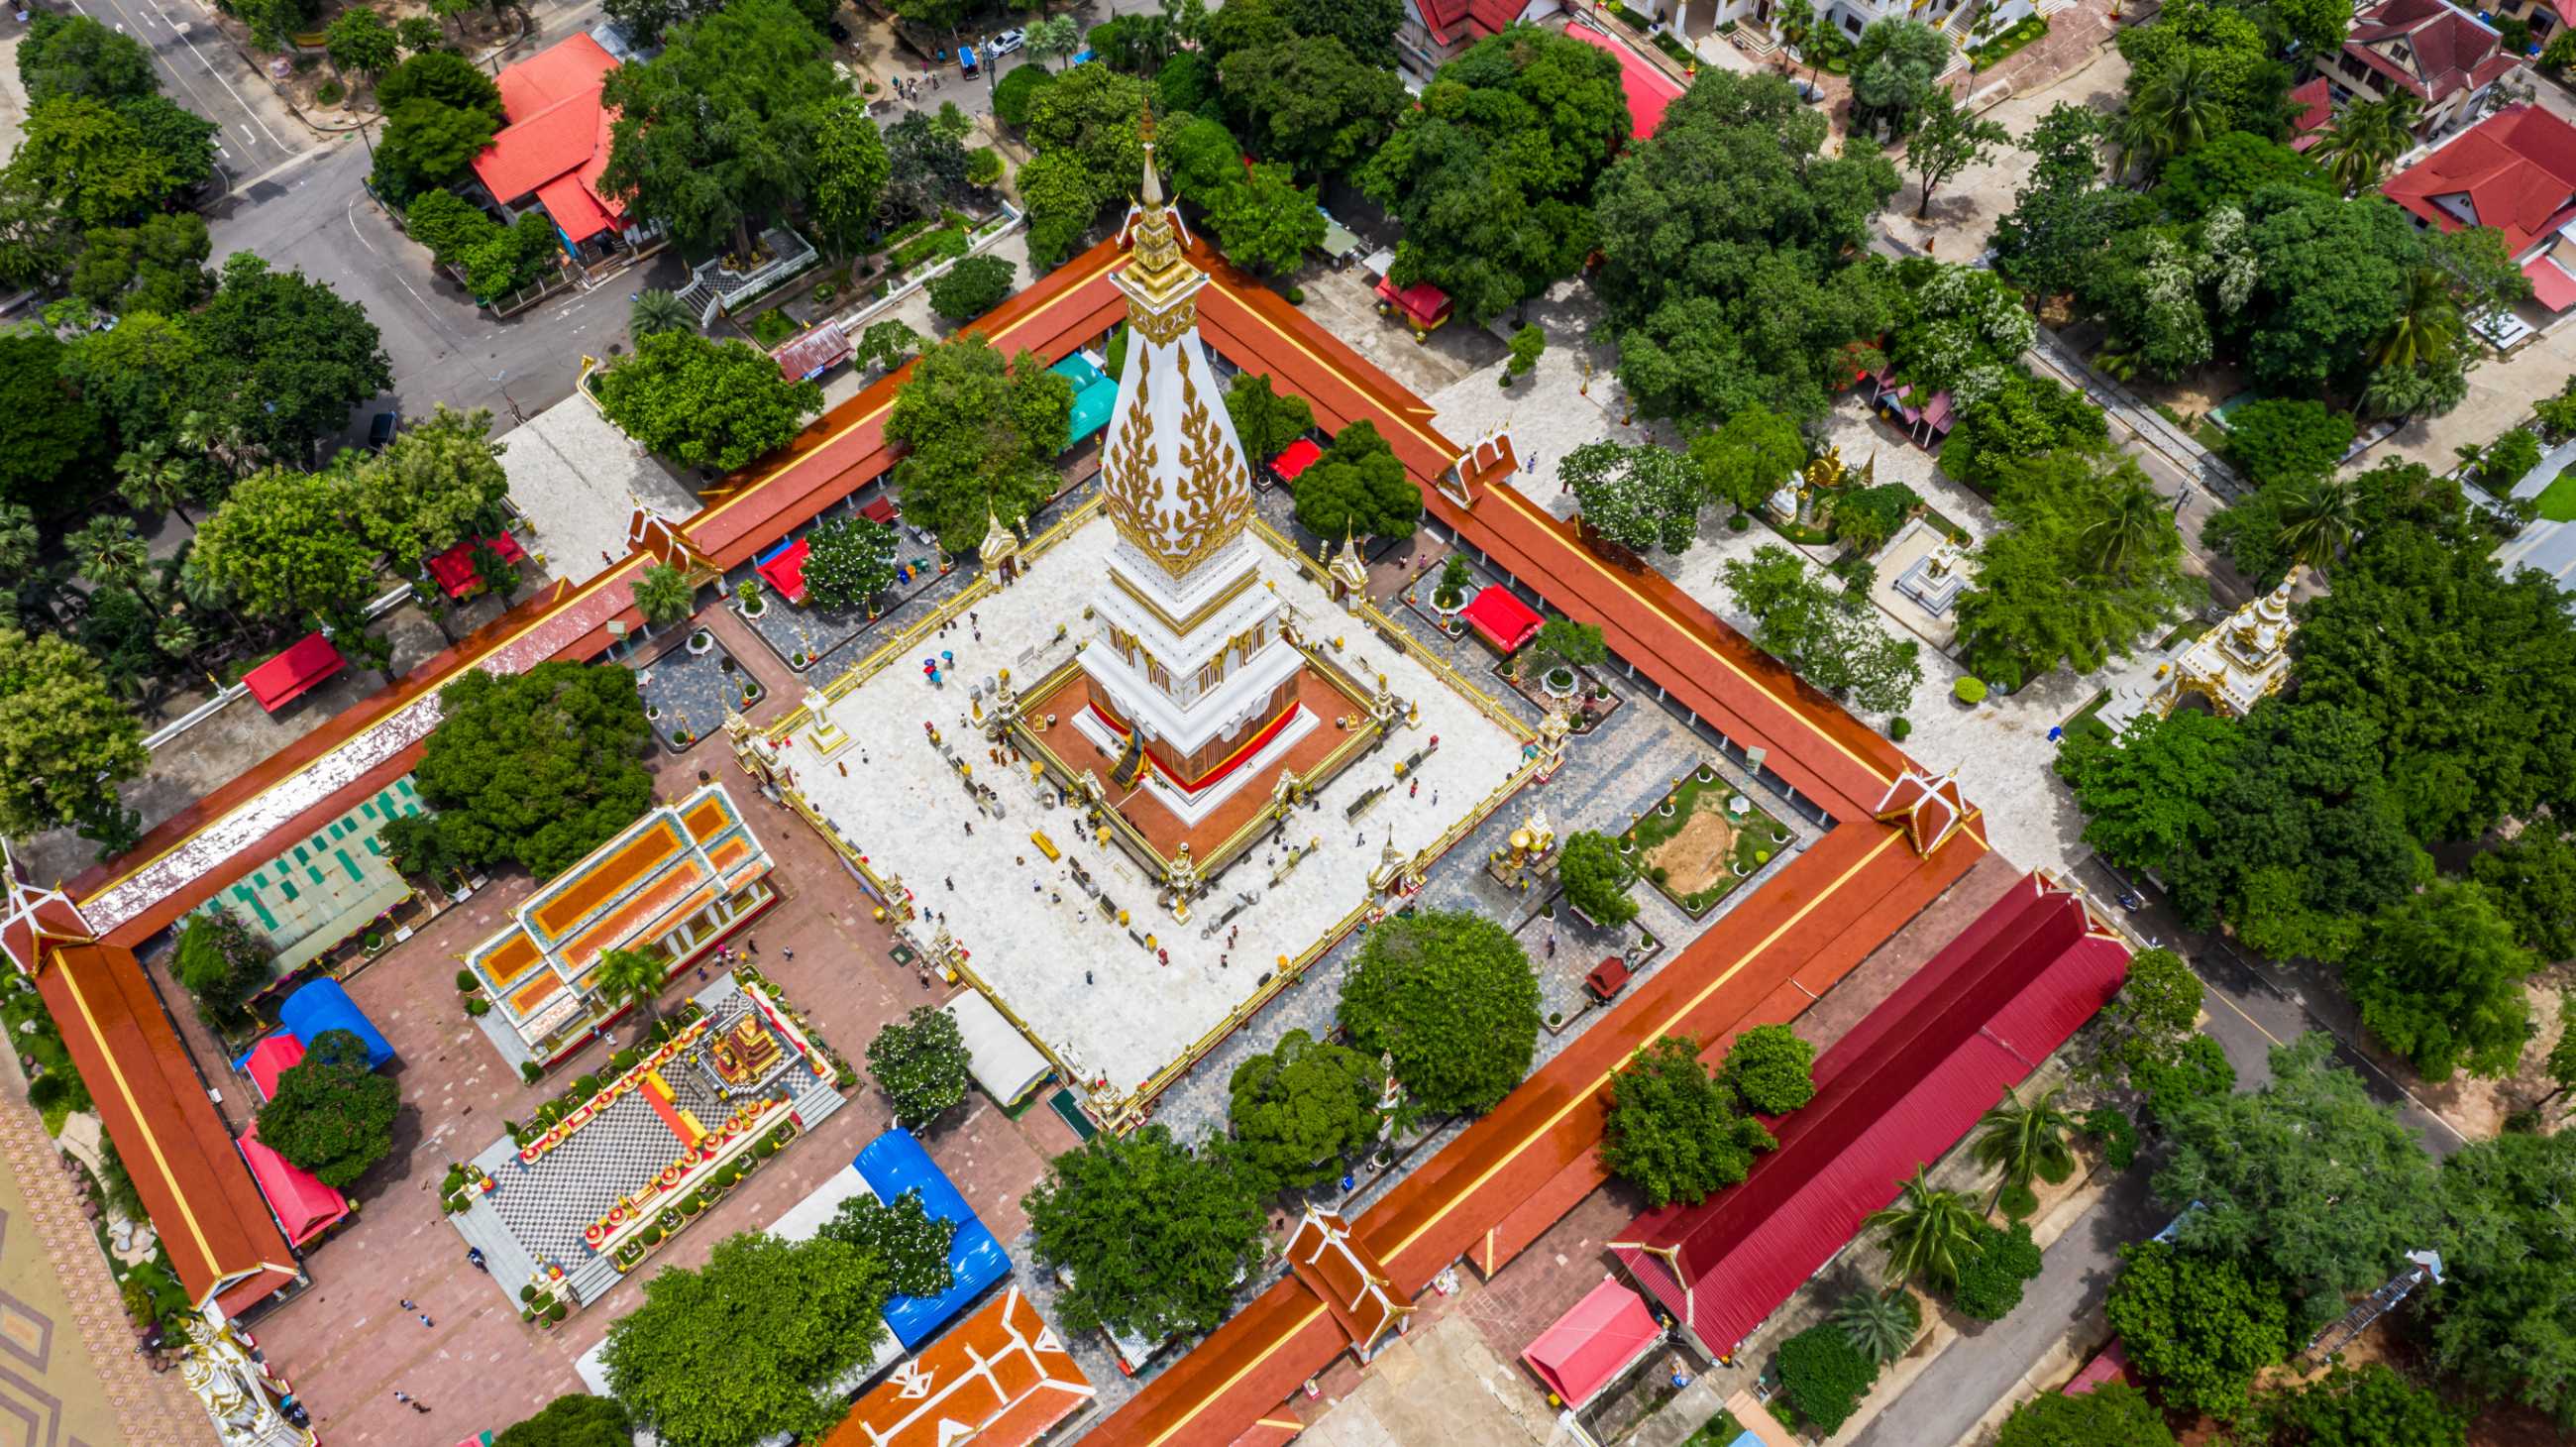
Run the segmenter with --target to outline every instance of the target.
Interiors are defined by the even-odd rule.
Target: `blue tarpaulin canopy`
[[[1009,1255],[911,1133],[897,1127],[882,1134],[859,1153],[853,1165],[873,1193],[890,1204],[908,1190],[919,1189],[928,1215],[957,1223],[948,1257],[953,1277],[951,1288],[937,1297],[893,1295],[882,1310],[889,1327],[908,1350],[917,1350],[947,1322],[1011,1269]]]
[[[279,1008],[280,1024],[310,1048],[318,1034],[334,1029],[351,1031],[366,1045],[369,1068],[378,1068],[393,1058],[395,1052],[336,980],[325,978],[312,981],[288,996]]]
[[[1082,353],[1076,351],[1054,365],[1049,370],[1067,378],[1075,389],[1067,445],[1080,442],[1107,425],[1117,392],[1116,380],[1108,377]]]

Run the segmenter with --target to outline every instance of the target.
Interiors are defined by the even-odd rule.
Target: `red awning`
[[[881,494],[860,508],[860,515],[882,525],[893,526],[900,513],[891,496]]]
[[[1466,607],[1460,616],[1491,645],[1504,654],[1513,652],[1529,641],[1539,630],[1542,621],[1534,611],[1506,588],[1498,584],[1486,586]]]
[[[257,1139],[255,1122],[239,1139],[240,1149],[262,1194],[266,1197],[290,1244],[300,1247],[349,1213],[347,1198]]]
[[[1300,438],[1272,460],[1273,471],[1284,481],[1293,481],[1321,457],[1321,449],[1312,439]]]
[[[1664,1331],[1638,1294],[1613,1279],[1606,1279],[1526,1348],[1521,1357],[1548,1388],[1569,1406],[1579,1410],[1656,1345]]]
[[[260,1040],[242,1059],[242,1068],[252,1081],[263,1102],[274,1097],[279,1076],[286,1070],[300,1063],[306,1052],[304,1044],[293,1034],[282,1031]]]
[[[1399,290],[1393,287],[1388,279],[1381,278],[1374,289],[1377,297],[1401,310],[1415,325],[1427,328],[1446,321],[1451,304],[1450,299],[1443,290],[1427,282],[1421,282]]]
[[[810,549],[808,541],[800,537],[787,546],[775,551],[756,565],[756,571],[789,603],[801,603],[805,595],[803,571]]]
[[[2116,1338],[2098,1354],[2069,1382],[2061,1390],[2061,1394],[2071,1396],[2084,1395],[2111,1381],[2131,1383],[2127,1360],[2122,1342]]]
[[[473,557],[478,541],[489,546],[502,561],[514,564],[525,560],[526,554],[514,536],[506,532],[489,538],[465,540],[426,561],[428,570],[445,594],[452,599],[461,599],[479,591],[482,585],[473,568]]]
[[[2523,275],[2532,283],[2536,300],[2554,314],[2561,313],[2576,305],[2576,280],[2545,254],[2534,258],[2522,267]]]
[[[250,671],[241,680],[264,709],[272,713],[338,672],[346,664],[342,654],[324,634],[316,631]]]

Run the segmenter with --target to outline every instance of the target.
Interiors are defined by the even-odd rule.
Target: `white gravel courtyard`
[[[969,951],[969,964],[1061,1057],[1126,1095],[1227,1019],[1283,956],[1295,957],[1368,897],[1367,879],[1389,841],[1408,855],[1430,844],[1511,776],[1523,758],[1519,740],[1419,663],[1364,630],[1286,557],[1265,548],[1261,575],[1290,601],[1300,636],[1326,648],[1339,636],[1345,670],[1365,681],[1384,671],[1398,697],[1419,704],[1421,722],[1343,771],[1286,830],[1291,841],[1321,847],[1275,884],[1271,864],[1284,855],[1257,850],[1222,874],[1182,926],[1154,904],[1155,886],[1122,852],[1096,844],[1025,770],[991,766],[982,733],[968,719],[969,689],[1008,667],[1016,684],[1035,684],[1097,626],[1083,615],[1105,576],[1116,530],[1098,514],[1037,559],[1028,574],[916,652],[954,654],[954,671],[935,689],[914,657],[898,661],[829,706],[829,715],[855,742],[829,766],[791,758],[803,794],[882,872],[892,869]],[[1171,956],[1168,966],[1136,942],[1030,840],[1040,830]],[[1436,734],[1440,749],[1420,766],[1418,794],[1396,785],[1352,824],[1342,811]],[[1004,817],[991,818],[925,735],[926,721],[999,793]],[[1257,900],[1234,917],[1235,943],[1211,925],[1246,894]]]

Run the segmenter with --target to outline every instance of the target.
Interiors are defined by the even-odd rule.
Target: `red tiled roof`
[[[472,565],[478,540],[468,538],[427,560],[426,567],[446,595],[451,598],[461,598],[478,589],[481,583]],[[489,547],[502,562],[514,564],[525,560],[526,554],[514,536],[505,531],[480,541]]]
[[[855,1401],[849,1415],[823,1439],[822,1447],[1017,1447],[1034,1442],[1093,1397],[1095,1388],[1015,1283],[892,1373],[889,1379]]]
[[[2296,113],[2291,126],[2293,149],[2304,152],[2322,139],[2316,133],[2331,120],[2333,113],[2331,82],[2321,75],[2289,92],[2288,99]]]
[[[1664,1331],[1639,1295],[1613,1278],[1604,1280],[1521,1352],[1521,1357],[1559,1399],[1578,1410],[1661,1340]]]
[[[2126,947],[2093,926],[2080,900],[2031,875],[1982,915],[1817,1062],[1818,1098],[1776,1125],[1779,1149],[1759,1159],[1744,1182],[1701,1203],[1645,1213],[1612,1248],[1628,1270],[1712,1351],[1726,1354],[1849,1241],[1869,1213],[1886,1204],[1913,1167],[1935,1158],[2106,1002],[2126,973]]]
[[[1641,140],[1653,135],[1670,103],[1679,97],[1683,88],[1645,57],[1582,23],[1568,24],[1565,35],[1606,52],[1618,61],[1622,74],[1622,84],[1632,122],[1632,138]]]
[[[2545,253],[2534,257],[2521,268],[2524,276],[2532,284],[2536,300],[2553,314],[2561,313],[2576,305],[2576,280],[2549,255]]]
[[[1450,299],[1442,289],[1429,282],[1419,282],[1400,289],[1393,286],[1390,279],[1381,278],[1374,289],[1377,297],[1402,311],[1418,325],[1429,326],[1445,320],[1451,305]]]
[[[2345,43],[2346,52],[2427,102],[2438,102],[2462,90],[2480,88],[2512,69],[2520,60],[2503,52],[2497,35],[2467,14],[2439,0],[2385,0],[2379,6],[2357,15]],[[2376,47],[2406,47],[2410,58],[2400,62]]]
[[[2461,197],[2479,223],[2502,232],[2509,255],[2517,256],[2576,216],[2576,127],[2537,106],[2526,103],[2506,108],[2466,131],[2382,185],[2383,193],[2403,208],[2448,232],[2467,224],[2436,203],[2438,198]]]
[[[598,190],[598,180],[607,163],[613,115],[600,104],[601,83],[618,62],[588,34],[577,34],[527,60],[503,69],[498,79],[508,123],[473,163],[477,175],[498,200],[509,204],[533,193],[566,236],[577,242],[614,227],[625,212],[622,203]]]

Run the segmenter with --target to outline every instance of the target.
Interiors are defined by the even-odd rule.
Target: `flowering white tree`
[[[1701,470],[1688,456],[1654,445],[1630,447],[1602,440],[1575,448],[1561,461],[1559,476],[1575,493],[1584,523],[1604,538],[1641,553],[1660,547],[1671,553],[1684,552],[1695,542],[1698,512],[1705,498]]]

